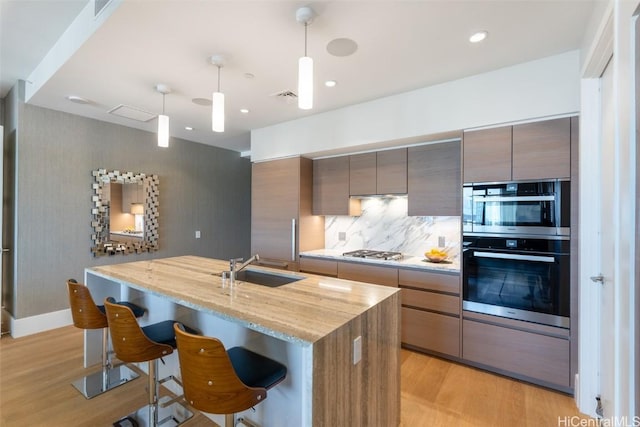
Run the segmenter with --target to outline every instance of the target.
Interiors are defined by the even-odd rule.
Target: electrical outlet
[[[446,241],[445,236],[438,236],[438,246],[442,248],[446,246]]]
[[[362,338],[363,337],[359,336],[353,340],[353,364],[355,365],[360,362],[360,361],[362,357]]]
[[[339,241],[346,241],[346,232],[340,232],[339,231],[338,236]]]
[[[201,231],[197,230],[196,232],[195,230],[195,238],[197,239],[201,238]]]

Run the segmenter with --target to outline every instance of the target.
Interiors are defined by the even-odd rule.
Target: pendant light
[[[171,89],[167,85],[163,84],[157,84],[155,88],[158,92],[162,94],[163,98],[163,103],[162,114],[158,115],[158,146],[165,148],[169,146],[169,117],[165,113],[165,94],[171,93]]]
[[[307,55],[307,27],[312,22],[315,12],[309,7],[300,7],[296,12],[296,19],[299,23],[304,24],[305,31],[304,56],[299,58],[298,67],[298,107],[301,109],[311,109],[313,105],[313,59]]]
[[[224,94],[220,90],[220,70],[224,65],[224,59],[222,55],[213,55],[211,58],[211,63],[217,66],[218,70],[218,82],[217,91],[212,93],[212,130],[215,132],[224,132],[225,117]]]

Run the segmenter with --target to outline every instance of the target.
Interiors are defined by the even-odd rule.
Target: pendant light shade
[[[165,113],[165,95],[171,92],[171,89],[167,85],[161,84],[157,84],[155,88],[160,93],[163,95],[163,103],[162,114],[158,115],[158,147],[165,148],[169,146],[169,117]]]
[[[223,93],[219,92],[213,92],[212,97],[212,130],[215,132],[224,132],[225,116],[225,98]]]
[[[158,116],[158,146],[165,148],[169,146],[169,117],[163,114]]]
[[[299,59],[298,68],[298,108],[306,110],[313,108],[313,59],[307,55],[307,27],[312,22],[315,12],[309,7],[300,7],[296,12],[296,19],[299,23],[304,24],[305,31],[304,48],[304,56]]]
[[[300,109],[311,109],[313,106],[313,58],[306,56],[299,58],[298,79],[298,105]]]
[[[220,70],[224,63],[224,58],[220,55],[213,55],[211,58],[211,62],[218,67],[218,89],[212,95],[212,130],[215,132],[224,132],[225,122],[225,96],[220,90]]]

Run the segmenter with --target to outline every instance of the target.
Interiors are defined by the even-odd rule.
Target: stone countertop
[[[434,263],[427,261],[422,257],[408,256],[400,260],[383,260],[343,256],[344,250],[328,249],[321,249],[317,250],[312,250],[299,253],[301,257],[308,257],[324,259],[330,259],[339,261],[361,263],[401,268],[406,268],[440,272],[460,273],[460,265],[458,260],[448,262]]]
[[[379,286],[303,273],[296,273],[251,265],[248,269],[299,276],[304,279],[275,288],[239,281],[231,288],[229,281],[215,275],[229,268],[229,262],[194,256],[175,257],[86,268],[87,273],[103,277],[138,290],[151,293],[197,310],[208,312],[252,329],[287,341],[311,344],[325,337],[399,291],[395,288]]]

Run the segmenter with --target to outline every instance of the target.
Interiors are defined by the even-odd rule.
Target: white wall
[[[396,95],[311,116],[251,131],[251,156],[254,161],[354,147],[374,143],[381,143],[426,135],[541,117],[579,112],[580,86],[580,65],[579,50],[562,54]]]

